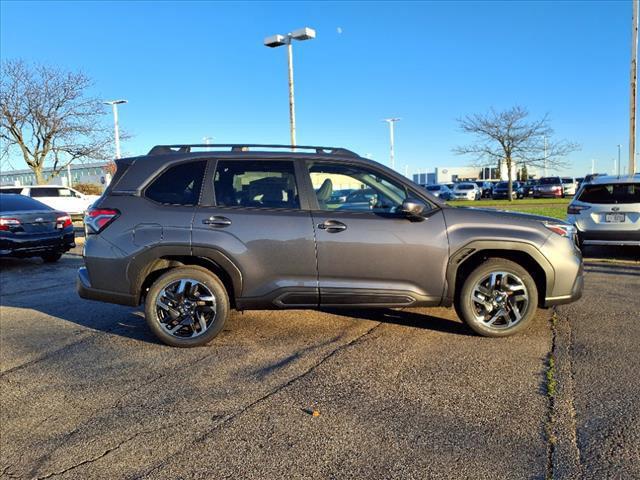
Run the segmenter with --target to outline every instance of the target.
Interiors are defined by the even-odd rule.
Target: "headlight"
[[[572,225],[567,224],[563,223],[559,223],[543,222],[544,226],[551,231],[563,237],[572,238],[576,235],[576,228]]]

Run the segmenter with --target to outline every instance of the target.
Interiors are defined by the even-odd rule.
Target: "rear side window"
[[[4,189],[0,189],[0,193],[15,194],[21,194],[21,193],[23,189],[21,188],[8,188]]]
[[[276,208],[296,209],[300,207],[293,162],[289,161],[252,161],[218,161],[214,181],[214,188],[217,206],[225,207]]]
[[[52,210],[50,207],[38,201],[26,196],[5,194],[0,194],[0,212],[11,212],[37,210]]]
[[[146,197],[158,203],[176,205],[195,205],[198,203],[206,165],[206,160],[184,163],[171,167],[154,180],[144,193]]]
[[[56,197],[60,196],[58,188],[30,188],[30,196],[35,198],[42,197]]]
[[[597,204],[621,204],[640,203],[640,183],[634,183],[632,184],[613,184],[591,185],[586,185],[582,191],[578,199],[581,202]]]

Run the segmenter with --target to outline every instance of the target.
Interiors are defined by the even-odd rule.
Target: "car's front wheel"
[[[455,303],[456,312],[465,323],[478,334],[490,337],[502,337],[512,335],[526,328],[534,316],[537,308],[538,298],[538,293],[535,281],[527,271],[517,263],[501,258],[494,258],[486,261],[471,272],[464,282]]]
[[[179,347],[193,347],[207,344],[221,331],[229,315],[230,306],[226,290],[220,279],[208,270],[197,266],[174,268],[158,278],[149,289],[145,304],[145,317],[150,328],[161,341],[169,345]]]

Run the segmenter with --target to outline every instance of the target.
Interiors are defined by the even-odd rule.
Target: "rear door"
[[[420,221],[411,220],[399,212],[402,202],[413,194],[402,183],[371,167],[332,162],[316,161],[307,163],[311,195],[314,202],[312,214],[317,242],[318,270],[321,306],[350,304],[373,305],[386,305],[437,304],[441,300],[445,282],[445,271],[448,258],[448,240],[442,210],[435,208],[426,212]],[[364,192],[374,192],[370,202],[328,202],[330,190],[351,188]]]
[[[240,272],[242,280],[241,291],[234,291],[240,308],[265,308],[274,304],[281,307],[294,306],[318,306],[317,269],[313,225],[306,201],[300,198],[300,165],[292,160],[221,159],[212,162],[202,203],[196,210],[193,223],[192,242],[194,255],[211,256],[221,254],[235,264]]]

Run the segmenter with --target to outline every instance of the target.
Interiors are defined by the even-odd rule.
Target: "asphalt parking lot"
[[[5,478],[517,478],[640,478],[640,387],[637,377],[640,305],[640,264],[627,252],[612,252],[624,262],[601,260],[612,253],[597,253],[588,262],[584,299],[572,305],[540,312],[527,333],[503,340],[476,337],[447,309],[308,312],[302,311],[235,313],[220,336],[208,346],[184,351],[159,344],[149,333],[140,310],[80,300],[75,293],[75,272],[82,258],[67,254],[57,265],[44,265],[38,260],[0,260],[0,425],[0,477]]]

